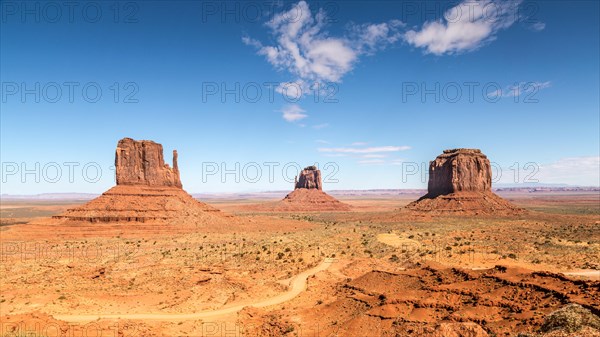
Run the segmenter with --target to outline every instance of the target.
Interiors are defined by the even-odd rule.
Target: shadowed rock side
[[[137,141],[130,138],[124,138],[118,142],[115,158],[117,186],[110,189],[97,198],[79,207],[68,210],[64,213],[52,218],[72,221],[96,223],[101,222],[140,222],[159,221],[168,222],[176,219],[189,218],[190,222],[207,220],[208,221],[226,217],[223,213],[212,207],[196,200],[182,189],[177,162],[177,151],[173,152],[173,169],[164,163],[162,145],[154,142],[145,140]]]
[[[490,214],[516,214],[524,211],[498,196],[491,191],[491,165],[487,157],[477,149],[454,149],[446,151],[430,163],[429,172],[428,193],[418,200],[407,205],[408,209],[419,211],[445,213]]]

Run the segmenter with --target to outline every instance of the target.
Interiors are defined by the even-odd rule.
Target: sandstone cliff
[[[433,198],[437,196],[464,191],[481,191],[479,192],[491,191],[491,167],[490,162],[486,156],[477,149],[455,149],[451,150],[446,150],[433,161],[430,164],[429,171],[428,196]]]
[[[429,172],[428,193],[418,200],[409,204],[407,208],[416,211],[435,213],[476,214],[509,214],[520,213],[524,211],[491,192],[491,164],[487,157],[478,149],[453,149],[445,151],[430,163]]]
[[[164,162],[162,145],[148,140],[137,141],[130,138],[124,138],[119,141],[117,147],[115,156],[116,178],[117,185],[136,185],[159,186],[170,186],[182,188],[177,161],[177,150],[173,151],[173,168]]]
[[[299,175],[296,179],[295,189],[303,188],[306,189],[313,189],[322,190],[322,185],[321,172],[314,166],[309,166],[302,170]]]
[[[177,151],[173,151],[173,168],[164,163],[162,145],[149,140],[137,141],[127,137],[118,142],[115,156],[116,174],[117,185],[105,192],[97,198],[81,206],[68,210],[64,213],[53,218],[58,219],[64,219],[75,222],[102,223],[134,222],[141,223],[154,222],[171,223],[179,225],[183,223],[189,223],[194,225],[216,223],[225,224],[228,217],[213,207],[196,200],[182,189],[177,161]]]

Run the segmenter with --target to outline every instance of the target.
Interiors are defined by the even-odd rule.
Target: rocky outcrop
[[[346,211],[350,210],[350,206],[339,201],[335,198],[322,191],[322,182],[321,173],[316,166],[308,166],[302,170],[296,178],[294,191],[290,193],[280,202],[276,205],[275,209],[289,211]]]
[[[477,149],[455,149],[451,150],[446,150],[433,161],[430,164],[429,171],[428,196],[432,198],[441,195],[465,191],[476,192],[487,192],[491,191],[491,167],[490,162],[486,156]]]
[[[218,222],[226,216],[218,210],[195,199],[182,189],[177,161],[177,151],[173,151],[173,168],[164,163],[162,145],[149,140],[137,141],[127,137],[118,142],[115,159],[117,185],[105,192],[97,198],[81,206],[71,209],[60,215],[54,216],[55,219],[62,219],[83,223],[160,222],[180,224],[184,222],[193,223],[198,222],[213,223]]]
[[[491,164],[487,157],[478,149],[453,149],[445,151],[430,163],[429,172],[428,193],[418,200],[407,205],[408,209],[425,212],[438,213],[473,214],[507,214],[520,213],[524,211],[491,192]]]
[[[124,138],[119,141],[117,146],[115,158],[116,176],[116,181],[117,185],[135,185],[160,186],[165,186],[182,188],[177,161],[177,150],[173,151],[173,168],[164,162],[162,145],[148,140],[137,141],[130,138]]]
[[[298,177],[296,177],[295,189],[301,189],[299,188],[308,189],[313,189],[322,190],[322,182],[320,169],[319,171],[316,166],[308,166],[301,171]]]
[[[588,309],[585,308],[580,305],[571,303],[547,316],[545,321],[540,330],[542,332],[549,332],[557,330],[569,333],[574,333],[579,331],[586,327],[588,327],[600,332],[600,317],[597,316]]]
[[[351,206],[341,202],[326,193],[322,189],[322,178],[320,170],[315,166],[308,166],[302,170],[296,178],[293,191],[286,195],[284,199],[280,201],[255,205],[249,205],[242,208],[253,211],[282,212],[333,211],[351,211]]]

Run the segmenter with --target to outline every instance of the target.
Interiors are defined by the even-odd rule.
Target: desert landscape
[[[259,0],[0,0],[0,337],[600,337],[600,0]]]
[[[164,162],[161,144],[127,138],[119,141],[115,157],[117,185],[89,202],[6,200],[2,201],[2,336],[55,336],[115,334],[125,336],[599,336],[600,290],[600,203],[598,191],[516,191],[492,193],[490,161],[478,150],[448,150],[431,162],[428,194],[370,193],[364,196],[338,194],[343,203],[322,191],[321,171],[309,166],[296,177],[295,190],[279,201],[196,200],[182,189],[175,151],[172,168]]]

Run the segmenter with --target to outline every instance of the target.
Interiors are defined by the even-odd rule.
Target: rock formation
[[[486,156],[477,149],[456,149],[452,150],[444,150],[444,153],[430,163],[429,171],[428,196],[431,198],[441,195],[465,191],[482,192],[487,192],[491,191],[491,166],[489,161]]]
[[[173,150],[173,168],[164,162],[162,145],[149,140],[136,141],[130,138],[124,138],[119,141],[117,146],[115,158],[116,176],[116,181],[117,185],[137,185],[160,186],[172,186],[182,188],[179,173],[177,161],[177,151]]]
[[[477,149],[453,149],[445,151],[430,163],[429,172],[428,193],[418,200],[409,204],[407,208],[418,211],[450,213],[496,214],[517,213],[521,210],[495,194],[491,190],[491,165],[487,157]]]
[[[289,211],[349,211],[351,207],[322,191],[322,178],[320,170],[315,166],[308,166],[301,171],[295,180],[294,189],[291,193],[287,194],[283,200],[276,202],[247,206],[246,209],[256,211],[284,212]]]
[[[322,182],[320,169],[319,171],[316,166],[309,166],[302,170],[299,175],[296,179],[295,189],[303,188],[308,189],[313,189],[322,190]]]
[[[173,151],[173,168],[164,163],[162,145],[148,140],[136,141],[130,138],[124,138],[118,142],[115,159],[117,185],[105,192],[99,197],[79,207],[68,210],[64,213],[53,218],[81,222],[146,222],[157,221],[168,222],[177,219],[176,223],[184,223],[180,220],[186,217],[192,222],[199,220],[214,220],[225,216],[218,210],[195,199],[182,189],[177,161],[177,151]]]

